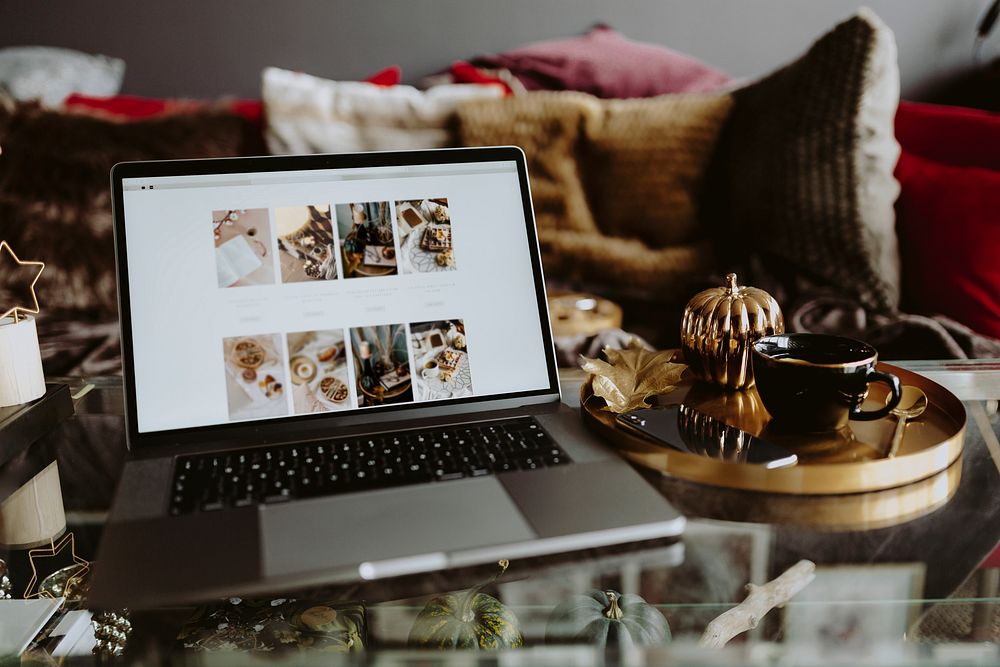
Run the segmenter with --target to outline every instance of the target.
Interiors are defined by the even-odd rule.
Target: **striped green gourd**
[[[630,594],[622,595],[614,591],[603,591],[595,590],[584,596],[575,596],[555,608],[550,616],[546,631],[546,643],[587,643],[602,647],[653,646],[670,642],[671,635],[667,621],[661,612],[638,596]]]
[[[440,595],[430,600],[418,616],[410,632],[409,643],[413,647],[445,649],[494,649],[517,648],[524,644],[518,621],[514,613],[494,597],[481,592],[483,588],[497,580],[506,570],[509,561],[500,561],[500,572],[490,580],[464,593]]]

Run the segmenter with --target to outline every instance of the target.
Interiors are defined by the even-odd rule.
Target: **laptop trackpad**
[[[375,561],[436,554],[460,549],[534,539],[535,534],[497,480],[493,477],[452,481],[324,498],[281,505],[264,506],[260,510],[264,574],[268,577],[320,571]]]

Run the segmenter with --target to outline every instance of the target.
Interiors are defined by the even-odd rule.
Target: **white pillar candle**
[[[33,317],[25,316],[16,321],[11,317],[0,319],[0,408],[24,403],[41,397],[45,392],[45,384],[35,321]]]
[[[0,503],[0,545],[13,549],[24,549],[40,546],[65,533],[66,523],[57,464],[54,460],[46,468]]]

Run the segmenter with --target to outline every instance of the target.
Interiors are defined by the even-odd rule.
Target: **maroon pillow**
[[[945,315],[981,333],[1000,339],[1000,195],[1000,171],[982,168],[950,165],[926,159],[905,151],[900,158],[895,174],[901,185],[901,194],[897,203],[897,221],[902,267],[904,306],[919,312]]]
[[[634,98],[684,92],[703,92],[718,89],[730,81],[730,76],[691,57],[661,46],[633,41],[606,27],[599,27],[582,36],[529,44],[504,53],[479,57],[472,61],[475,66],[509,69],[528,90],[568,90],[583,91],[602,98]]]
[[[896,137],[904,150],[940,163],[962,166],[976,166],[1000,171],[1000,114],[974,109],[908,102],[900,102],[895,121]]]

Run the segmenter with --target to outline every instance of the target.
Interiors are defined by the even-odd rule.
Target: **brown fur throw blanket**
[[[211,108],[129,122],[118,122],[81,114],[72,114],[0,100],[0,234],[22,259],[45,261],[46,266],[37,286],[40,304],[39,331],[44,349],[49,353],[43,361],[48,375],[73,372],[84,358],[99,349],[115,348],[107,340],[108,328],[98,326],[99,340],[83,343],[87,336],[70,322],[94,324],[117,321],[114,245],[110,204],[109,175],[111,167],[120,161],[241,155],[248,132],[248,122],[231,111]],[[52,337],[56,329],[74,338],[73,344],[62,346]],[[98,365],[102,372],[108,371],[107,364]],[[0,290],[6,289],[0,275]]]

